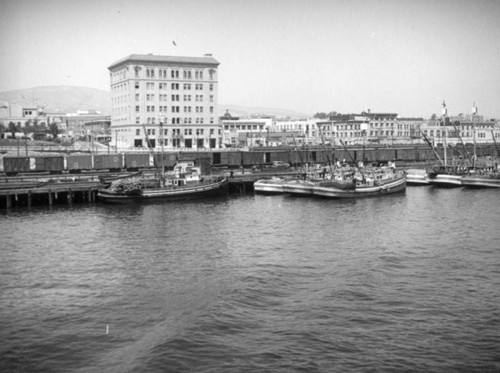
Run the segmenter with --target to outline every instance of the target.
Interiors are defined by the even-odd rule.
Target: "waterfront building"
[[[96,112],[88,111],[78,111],[75,113],[66,113],[63,115],[48,115],[53,119],[50,121],[59,123],[60,128],[64,130],[65,136],[79,140],[85,139],[89,140],[96,137],[97,134],[104,135],[109,135],[109,130],[110,116],[106,116]]]
[[[443,144],[445,136],[447,144],[456,145],[462,142],[466,144],[481,143],[500,143],[500,122],[495,120],[487,121],[469,117],[464,117],[462,121],[456,120],[445,120],[445,122],[438,120],[429,120],[423,123],[421,128],[423,133],[431,140],[434,145]]]
[[[446,141],[447,144],[454,145],[461,143],[467,144],[482,143],[497,143],[500,139],[500,122],[494,119],[487,120],[481,115],[477,115],[478,109],[474,104],[470,115],[459,114],[458,116],[448,116],[447,110],[445,102],[443,102],[443,110],[441,118],[431,119],[422,125],[422,133],[435,144],[442,144]]]
[[[312,144],[316,144],[321,142],[321,131],[323,131],[323,136],[329,138],[331,133],[331,126],[327,125],[318,127],[319,119],[311,119],[289,120],[283,121],[276,121],[272,129],[276,132],[290,133],[296,137],[295,142],[302,142]]]
[[[409,118],[397,118],[396,127],[395,137],[398,139],[398,143],[410,143],[422,141],[421,140],[420,128],[424,122],[423,118]]]
[[[141,148],[149,146],[154,148],[162,145],[168,149],[186,149],[217,148],[221,146],[222,134],[217,118],[218,108],[218,62],[209,54],[199,57],[185,57],[132,54],[109,65],[111,94],[111,144],[119,148]]]
[[[223,143],[225,147],[232,148],[237,148],[259,146],[267,145],[266,139],[268,138],[268,133],[273,123],[273,118],[237,118],[224,115],[226,116],[221,117],[221,125],[223,132]]]
[[[368,109],[368,112],[363,112],[360,114],[337,114],[330,116],[330,120],[317,123],[318,127],[323,135],[323,139],[328,140],[331,144],[340,145],[341,141],[347,145],[357,145],[375,143],[394,143],[401,139],[397,130],[397,114],[393,113],[371,113]],[[323,140],[316,135],[316,142]]]
[[[397,141],[396,137],[397,119],[398,114],[394,113],[372,113],[369,111],[364,115],[367,121],[366,136],[368,142],[380,142],[385,143]]]

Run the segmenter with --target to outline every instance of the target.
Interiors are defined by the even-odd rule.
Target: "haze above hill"
[[[74,113],[80,111],[94,110],[104,115],[111,113],[111,94],[109,91],[93,88],[69,86],[43,86],[26,89],[22,89],[0,92],[0,103],[5,104],[6,102],[11,105],[16,104],[26,107],[43,107],[47,112]],[[313,116],[309,113],[300,113],[292,110],[275,108],[255,107],[251,107],[232,104],[223,104],[219,103],[219,111],[218,115],[223,116],[227,109],[232,116],[247,117],[253,114],[269,115],[283,118],[288,117],[294,119],[301,119]]]

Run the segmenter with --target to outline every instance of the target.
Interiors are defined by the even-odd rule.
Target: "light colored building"
[[[427,138],[435,144],[442,144],[446,143],[451,145],[455,145],[459,143],[469,144],[480,143],[497,143],[500,139],[500,123],[494,119],[487,121],[482,115],[478,115],[478,110],[474,103],[472,109],[472,113],[468,115],[459,114],[458,116],[448,116],[446,104],[443,100],[442,116],[436,119],[430,120],[423,124],[421,130]]]
[[[421,130],[434,145],[444,143],[445,140],[447,144],[455,145],[463,142],[464,144],[483,143],[500,143],[500,122],[493,120],[489,121],[479,120],[483,118],[474,118],[466,117],[463,121],[453,120],[445,120],[445,122],[438,120],[430,120],[422,124]]]
[[[209,53],[202,57],[183,57],[133,54],[109,65],[111,94],[111,144],[122,148],[147,147],[147,140],[153,148],[161,146],[163,140],[165,148],[189,149],[216,148],[221,146],[222,133],[217,119],[218,107],[218,62]]]
[[[327,125],[322,126],[318,128],[319,119],[300,119],[302,120],[281,121],[277,121],[274,123],[273,130],[277,132],[292,133],[296,137],[295,142],[303,141],[303,142],[311,144],[320,143],[321,141],[321,135],[327,138],[330,137],[331,127]],[[291,140],[287,137],[289,142]]]
[[[395,135],[398,140],[398,143],[402,143],[404,142],[408,143],[419,142],[421,138],[420,129],[424,122],[424,118],[397,118],[396,132]]]
[[[236,118],[231,118],[227,116],[223,116],[221,119],[221,124],[223,131],[223,142],[225,147],[249,147],[266,145],[266,141],[269,130],[273,122],[272,118],[248,118],[244,119]]]
[[[369,142],[382,142],[386,143],[390,141],[397,141],[397,114],[393,113],[373,113],[369,112],[367,113],[363,113],[368,120],[368,124],[366,130],[366,137]]]

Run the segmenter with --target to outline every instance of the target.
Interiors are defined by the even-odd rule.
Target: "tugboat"
[[[99,190],[98,195],[98,199],[105,202],[112,203],[146,202],[151,201],[171,201],[188,200],[220,196],[228,194],[228,182],[227,178],[220,176],[201,176],[200,168],[196,167],[191,163],[185,164],[178,164],[171,175],[162,172],[151,177],[144,176],[125,178],[113,181],[109,186]]]

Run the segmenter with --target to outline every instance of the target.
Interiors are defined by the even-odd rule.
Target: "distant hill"
[[[0,102],[6,101],[10,104],[19,104],[25,106],[30,106],[43,107],[46,111],[51,112],[56,111],[70,113],[79,110],[93,110],[98,111],[105,115],[110,113],[110,92],[101,89],[70,86],[43,86],[29,89],[22,89],[3,92],[0,93]]]
[[[302,113],[291,110],[285,109],[274,108],[256,107],[251,107],[238,105],[224,104],[219,104],[219,116],[223,116],[227,109],[231,115],[237,117],[247,117],[253,114],[258,114],[270,116],[274,116],[278,118],[303,119],[312,117],[313,114]]]
[[[0,103],[5,102],[27,106],[43,107],[46,111],[51,112],[59,111],[68,113],[75,112],[79,110],[94,110],[99,112],[104,115],[109,115],[111,111],[111,95],[109,91],[93,88],[70,86],[44,86],[28,89],[23,89],[0,92]],[[222,116],[228,109],[231,115],[239,117],[247,117],[253,114],[259,114],[284,118],[288,117],[292,119],[297,119],[310,117],[310,114],[300,113],[292,110],[284,109],[257,107],[252,107],[230,104],[219,104],[219,111],[218,115]]]

